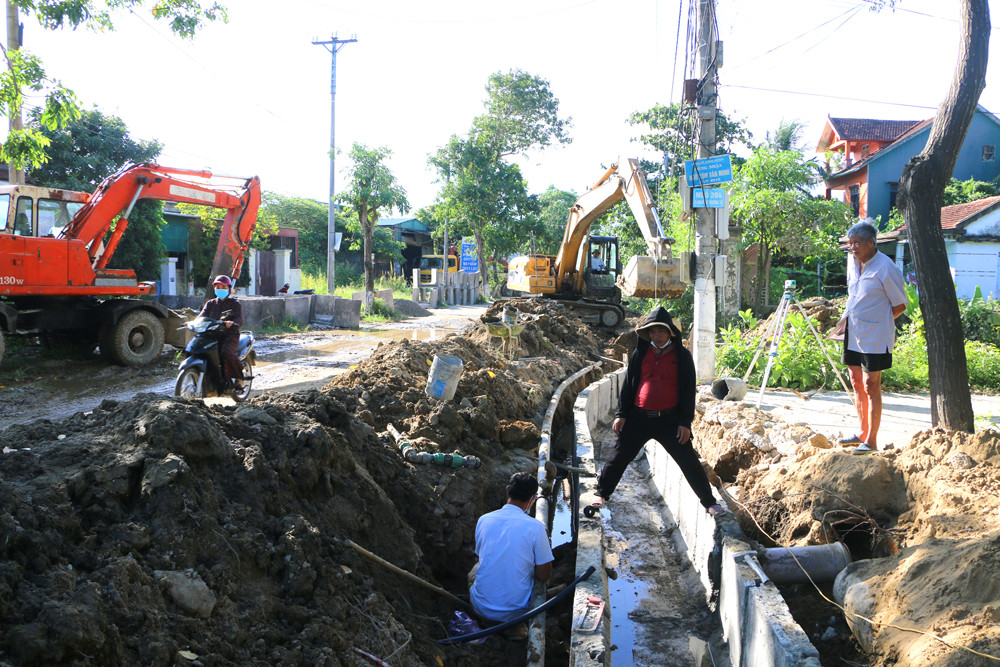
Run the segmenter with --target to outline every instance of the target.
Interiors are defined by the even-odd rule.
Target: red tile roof
[[[1000,200],[1000,196],[993,196],[961,204],[943,207],[941,211],[941,219],[942,229],[954,229],[963,221]]]
[[[964,203],[950,206],[942,207],[941,212],[941,226],[942,230],[956,229],[958,225],[985,209],[1000,201],[1000,196],[993,196]],[[904,223],[898,230],[906,230],[908,225]]]
[[[894,141],[922,121],[908,121],[844,118],[834,118],[829,118],[832,126],[842,140]]]

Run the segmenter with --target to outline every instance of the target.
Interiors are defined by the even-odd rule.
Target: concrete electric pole
[[[313,44],[323,45],[332,53],[331,76],[331,119],[330,142],[330,171],[329,194],[327,278],[327,289],[329,294],[333,295],[335,287],[335,256],[336,252],[335,213],[334,195],[335,191],[335,110],[337,53],[345,44],[358,41],[355,37],[344,40],[338,39],[335,33],[329,40],[322,41],[317,39],[312,40]]]
[[[11,0],[7,0],[6,4],[7,16],[7,51],[11,52],[20,48],[22,41],[21,26],[19,22],[18,7]],[[8,180],[11,185],[19,185],[24,184],[24,170],[15,168],[8,164]],[[22,121],[22,109],[18,108],[15,113],[14,109],[10,109],[9,127],[11,131],[21,130],[23,126]]]
[[[716,212],[711,207],[696,208],[696,271],[694,287],[694,347],[693,352],[698,382],[714,377],[714,367],[716,328],[716,290],[715,281],[716,245]],[[698,0],[698,37],[699,83],[697,95],[697,112],[699,120],[697,159],[714,157],[716,153],[716,121],[717,95],[715,83],[717,67],[717,46],[715,24],[715,0]]]

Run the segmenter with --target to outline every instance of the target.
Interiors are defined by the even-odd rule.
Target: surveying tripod
[[[796,285],[796,280],[786,280],[784,284],[784,292],[778,307],[762,334],[753,358],[743,378],[745,385],[753,370],[760,355],[770,339],[770,345],[767,363],[761,385],[756,407],[760,407],[769,376],[775,359],[778,355],[779,344],[784,331],[784,325],[789,311],[794,304],[802,315],[819,345],[834,374],[854,403],[854,395],[834,363],[821,337],[814,327],[810,318],[795,297],[794,292]]]

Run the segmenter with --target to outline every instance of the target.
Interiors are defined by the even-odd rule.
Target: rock
[[[198,574],[191,570],[180,571],[170,571],[156,570],[153,575],[174,602],[186,612],[200,618],[209,618],[216,603],[216,596]]]
[[[963,452],[955,452],[947,459],[947,463],[953,468],[959,470],[966,470],[974,468],[978,464],[971,457]]]
[[[825,435],[819,433],[815,433],[810,437],[808,439],[808,444],[815,448],[824,449],[829,449],[833,447],[829,440]]]
[[[171,453],[161,460],[146,464],[141,484],[141,494],[148,497],[153,491],[174,481],[180,474],[188,472],[189,468],[182,457]]]
[[[273,425],[277,423],[276,419],[263,410],[247,406],[241,406],[235,411],[234,417],[250,424]]]

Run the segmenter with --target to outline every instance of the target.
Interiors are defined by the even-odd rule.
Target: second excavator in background
[[[518,295],[557,299],[577,311],[585,321],[609,327],[618,326],[626,317],[621,302],[622,295],[644,298],[680,298],[689,280],[683,273],[680,259],[672,256],[673,239],[665,237],[638,159],[623,157],[608,168],[593,186],[580,196],[571,208],[558,254],[554,256],[537,254],[515,257],[509,262],[506,282],[500,292],[506,296]],[[623,198],[627,201],[646,243],[649,254],[631,257],[622,270],[617,237],[589,235],[591,225]]]

